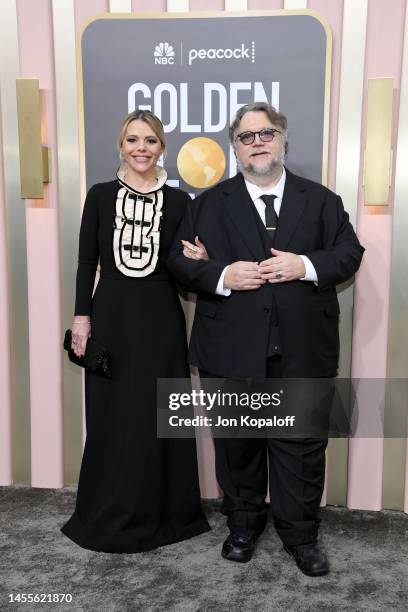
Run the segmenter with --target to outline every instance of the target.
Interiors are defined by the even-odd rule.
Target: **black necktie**
[[[266,228],[271,238],[274,239],[278,223],[278,217],[274,207],[274,201],[277,196],[275,195],[262,195],[261,198],[265,204],[265,220]]]

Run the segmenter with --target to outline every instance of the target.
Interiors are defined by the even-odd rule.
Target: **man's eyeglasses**
[[[236,136],[236,140],[240,140],[242,144],[247,145],[252,144],[255,140],[256,135],[259,135],[260,140],[263,142],[269,142],[274,139],[276,134],[282,134],[282,132],[278,130],[270,128],[266,128],[256,132],[246,131],[241,133]]]

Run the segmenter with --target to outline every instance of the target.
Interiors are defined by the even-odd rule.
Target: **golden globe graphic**
[[[203,137],[198,137],[189,140],[180,149],[177,159],[177,167],[180,175],[185,182],[195,188],[209,188],[218,182],[224,174],[226,164],[224,152],[218,143],[209,138]]]

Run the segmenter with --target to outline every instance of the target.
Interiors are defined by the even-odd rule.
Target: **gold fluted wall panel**
[[[1,113],[3,144],[3,168],[6,218],[10,333],[11,342],[10,351],[10,362],[12,421],[12,452],[13,480],[17,483],[30,483],[30,391],[28,327],[27,257],[26,246],[26,206],[20,195],[20,173],[18,129],[16,97],[16,80],[20,75],[17,17],[15,0],[2,0],[0,7],[0,67]]]
[[[73,254],[77,253],[81,204],[80,181],[76,60],[76,49],[74,7],[72,0],[53,0],[52,5],[57,112],[58,164],[58,190],[60,233],[62,305],[62,314],[63,328],[60,333],[62,338],[63,330],[71,327],[74,308],[76,258]],[[65,483],[71,484],[77,481],[82,453],[82,390],[80,370],[64,359],[63,372],[64,386],[63,390],[64,412],[64,449]]]
[[[408,78],[408,7],[405,16],[405,36],[403,53],[400,95],[398,139],[397,144],[392,249],[388,341],[387,378],[408,379],[408,360],[407,356],[408,338],[408,253],[406,245],[408,234]],[[404,486],[406,469],[407,441],[408,430],[402,439],[384,439],[383,486],[383,507],[395,509],[404,509],[404,500],[408,498]]]
[[[362,113],[364,65],[367,19],[367,0],[344,0],[343,27],[343,35],[341,51],[341,72],[336,176],[336,191],[341,194],[346,209],[354,226],[356,221],[359,184],[360,140]],[[348,439],[333,439],[329,441],[327,456],[327,504],[346,505],[348,480]],[[340,332],[341,346],[339,370],[339,377],[349,377],[351,372],[354,287],[348,283],[339,288],[338,293],[341,311]]]

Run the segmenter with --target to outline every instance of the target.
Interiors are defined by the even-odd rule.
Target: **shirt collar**
[[[165,183],[167,179],[167,172],[163,167],[156,165],[155,171],[156,173],[156,179],[157,183],[150,191],[145,193],[152,193],[161,189]],[[128,185],[127,185],[125,181],[126,177],[126,171],[122,164],[117,171],[117,178],[120,184],[127,189],[130,193],[143,193],[137,191]]]
[[[282,200],[286,179],[286,172],[284,166],[283,168],[282,174],[277,184],[267,189],[258,186],[244,178],[246,187],[251,198],[254,202],[264,194],[271,195],[275,195]]]

